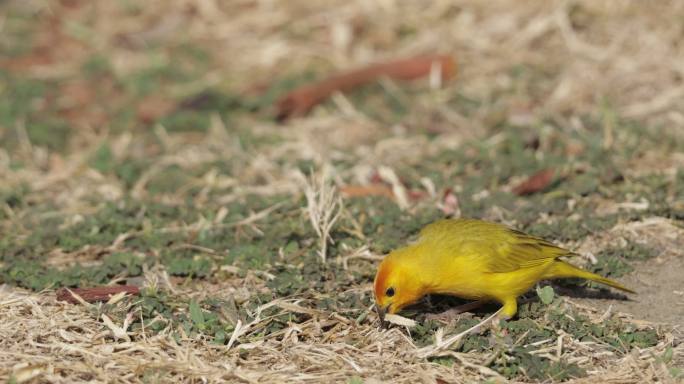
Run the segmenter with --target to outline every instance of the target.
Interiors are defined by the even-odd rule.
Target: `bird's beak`
[[[391,304],[384,307],[384,308],[376,304],[375,306],[375,310],[380,320],[380,328],[386,328],[386,326],[385,315]]]

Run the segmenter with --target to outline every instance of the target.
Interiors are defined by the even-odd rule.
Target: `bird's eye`
[[[389,287],[386,291],[386,296],[390,297],[394,296],[395,292],[394,288],[393,287]]]

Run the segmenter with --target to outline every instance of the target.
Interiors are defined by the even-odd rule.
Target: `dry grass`
[[[303,207],[318,235],[321,262],[332,262],[327,254],[330,232],[338,217],[348,215],[333,191],[340,180],[366,180],[375,168],[393,189],[401,208],[414,209],[393,168],[418,165],[427,157],[473,138],[496,141],[486,128],[501,123],[516,125],[539,123],[545,133],[555,129],[539,122],[552,117],[560,129],[585,134],[588,130],[581,117],[589,115],[602,121],[603,144],[609,148],[622,135],[610,119],[610,112],[679,136],[684,130],[684,2],[594,1],[432,1],[427,3],[404,1],[286,1],[206,1],[169,0],[135,4],[136,12],[125,12],[121,2],[108,1],[70,7],[71,1],[14,1],[9,5],[72,20],[77,39],[59,34],[60,52],[51,55],[49,64],[19,68],[32,78],[46,80],[79,76],[81,64],[96,51],[107,55],[117,78],[175,59],[162,51],[151,59],[147,47],[198,43],[212,52],[215,64],[197,81],[166,87],[168,94],[178,99],[211,85],[245,91],[287,75],[313,69],[322,73],[354,67],[364,63],[425,52],[447,52],[457,57],[460,71],[455,82],[409,97],[389,79],[380,84],[388,94],[413,105],[400,125],[369,117],[342,94],[307,117],[281,125],[244,116],[229,124],[214,115],[207,134],[172,134],[157,126],[153,161],[129,191],[135,199],[173,204],[186,198],[185,190],[156,195],[149,190],[150,181],[172,165],[185,169],[221,162],[237,164],[241,171],[231,177],[211,170],[188,181],[187,188],[197,188],[192,201],[201,207],[209,198],[221,205],[249,196],[289,195],[309,205]],[[201,336],[174,340],[170,328],[158,334],[129,330],[123,323],[105,319],[96,306],[81,306],[56,302],[53,290],[36,294],[3,285],[0,290],[0,381],[12,378],[18,382],[238,382],[261,383],[300,382],[345,382],[356,375],[368,382],[445,382],[506,381],[488,366],[496,356],[478,353],[458,353],[436,344],[432,353],[455,358],[453,366],[430,363],[401,326],[379,331],[372,315],[357,323],[299,298],[277,299],[261,307],[277,307],[283,313],[304,313],[309,318],[249,344],[244,336],[256,333],[267,324],[262,317],[237,326],[227,345],[214,345]],[[108,201],[118,201],[127,191],[122,182],[86,166],[102,141],[110,140],[114,159],[145,158],[150,149],[131,132],[114,133],[90,120],[80,125],[65,154],[51,153],[31,143],[21,123],[3,129],[16,131],[21,144],[11,152],[0,148],[0,178],[7,187],[30,186],[29,201],[50,202],[52,209],[41,214],[67,217],[66,229]],[[565,336],[539,344],[536,352],[552,361],[571,361],[586,369],[589,376],[576,382],[636,383],[677,381],[657,358],[672,347],[674,367],[684,365],[684,345],[680,328],[659,323],[661,340],[657,345],[620,356],[604,346]],[[225,281],[179,287],[167,278],[161,288],[194,297],[213,294],[251,297],[269,277],[250,272],[247,278],[227,277]],[[216,217],[156,230],[195,233],[220,226],[258,232],[276,206],[234,223],[221,223],[228,212],[216,211]],[[249,125],[255,135],[277,137],[279,142],[255,154],[241,147],[232,125]],[[684,166],[681,155],[656,155],[647,162],[622,164],[632,172],[665,166],[672,175]],[[321,174],[338,161],[353,164],[303,186],[294,169],[297,161],[310,161]],[[611,313],[567,300],[563,303],[596,320],[612,316],[639,326],[650,325],[630,315]],[[0,222],[0,233],[25,237],[25,218],[5,205],[6,220]],[[92,257],[103,250],[93,247],[79,253],[52,252],[47,261],[59,266]],[[659,242],[648,224],[614,228]],[[353,250],[341,261],[345,264],[379,258],[364,248]],[[454,93],[483,101],[467,112],[454,106]],[[122,318],[140,316],[128,299],[113,304]],[[132,232],[112,243],[105,251],[117,250]],[[583,244],[582,251],[597,251],[591,239]],[[60,103],[71,103],[72,94],[57,95]],[[664,240],[669,257],[682,257]],[[50,40],[49,27],[38,38]],[[428,143],[424,130],[438,137]],[[606,202],[606,210],[617,209],[614,202]],[[355,288],[371,294],[369,285]],[[430,88],[427,80],[414,86]]]
[[[373,324],[354,324],[343,318],[305,306],[295,300],[277,300],[263,306],[276,306],[287,312],[311,314],[310,320],[290,327],[259,342],[239,345],[239,349],[208,343],[201,338],[184,338],[178,342],[166,332],[154,335],[127,331],[124,324],[103,323],[91,314],[97,310],[56,302],[51,293],[28,294],[3,289],[0,304],[0,312],[5,320],[1,329],[2,343],[0,362],[11,371],[18,383],[35,377],[48,382],[75,382],[96,381],[109,382],[168,381],[187,382],[221,381],[257,383],[343,381],[355,376],[368,378],[370,382],[380,379],[395,382],[433,382],[438,379],[461,384],[490,377],[496,381],[504,380],[499,374],[485,366],[494,356],[475,353],[458,353],[435,346],[429,355],[454,357],[459,362],[449,367],[429,363],[423,358],[427,349],[417,349],[402,329],[380,330]],[[590,377],[577,382],[593,382],[598,379],[608,383],[641,382],[674,382],[663,365],[653,360],[675,342],[675,335],[667,333],[658,345],[620,357],[593,342],[582,342],[566,334],[557,339],[539,343],[537,353],[555,361],[561,359],[577,363],[589,370]],[[602,313],[590,308],[582,308],[584,312],[596,321],[615,314]],[[259,328],[259,317],[254,322],[237,328],[235,332],[244,334]],[[681,345],[674,349],[675,359],[681,360],[684,353]],[[132,307],[122,300],[118,309],[125,313]],[[127,316],[137,316],[134,311]]]

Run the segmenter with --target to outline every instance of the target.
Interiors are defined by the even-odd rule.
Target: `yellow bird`
[[[577,277],[595,281],[631,293],[635,292],[614,281],[576,267],[558,258],[577,255],[547,241],[499,224],[473,219],[445,219],[433,223],[422,229],[417,242],[392,252],[381,262],[374,281],[374,290],[378,314],[384,323],[384,313],[396,313],[406,306],[415,302],[427,294],[444,294],[469,299],[498,301],[503,305],[502,317],[508,319],[517,314],[517,297],[526,292],[540,280],[548,279]]]

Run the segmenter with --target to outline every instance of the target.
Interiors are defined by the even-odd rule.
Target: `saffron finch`
[[[499,302],[503,305],[501,316],[508,319],[517,314],[517,297],[526,292],[540,280],[577,277],[592,280],[631,293],[635,292],[614,281],[576,267],[560,259],[566,256],[576,256],[576,254],[538,237],[532,236],[500,224],[473,219],[444,219],[428,225],[421,231],[417,242],[393,251],[381,262],[374,281],[374,289],[377,311],[383,323],[385,313],[396,313],[406,306],[415,302],[427,294],[445,294],[463,298]]]

